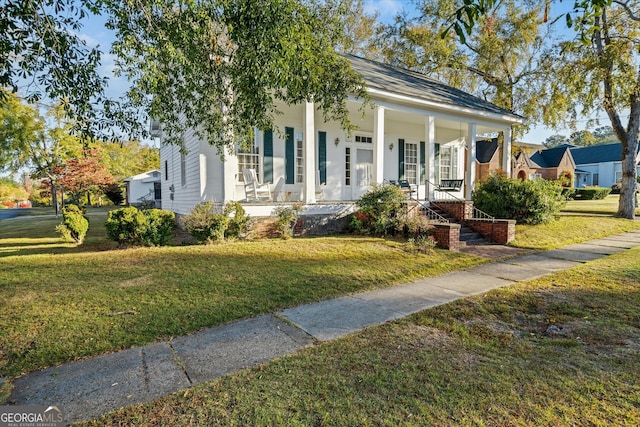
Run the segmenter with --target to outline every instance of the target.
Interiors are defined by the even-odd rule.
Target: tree
[[[597,141],[595,137],[590,131],[586,130],[572,132],[568,139],[570,144],[578,146],[588,146],[595,145]]]
[[[550,100],[558,105],[565,104],[563,110],[569,112],[571,119],[579,113],[587,117],[601,108],[606,112],[616,136],[622,146],[622,183],[617,216],[631,219],[635,218],[636,166],[636,156],[640,131],[640,59],[637,53],[640,49],[640,3],[630,0],[576,0],[572,12],[565,14],[567,26],[576,32],[576,39],[560,44],[557,50],[556,78],[548,81]],[[453,28],[462,42],[472,31],[479,18],[487,12],[498,0],[473,0],[466,2],[452,14],[449,29]],[[567,116],[547,118],[548,124],[555,125]],[[628,112],[629,116],[626,125],[622,121],[622,112]]]
[[[582,40],[575,40],[562,43],[557,49],[557,78],[549,82],[549,92],[552,97],[564,93],[571,93],[571,99],[565,97],[566,109],[574,114],[579,110],[586,116],[596,113],[600,109],[604,110],[609,118],[614,132],[622,147],[622,183],[617,216],[633,219],[635,215],[636,167],[636,157],[640,127],[640,59],[637,54],[640,47],[640,18],[636,18],[638,10],[632,11],[621,6],[605,6],[600,9],[600,14],[594,16],[593,24],[579,23],[578,28],[581,33],[589,35],[589,43]],[[629,116],[627,122],[623,125],[622,115],[628,112]],[[635,4],[637,10],[640,6]]]
[[[78,158],[67,159],[65,163],[57,167],[57,172],[60,176],[58,182],[61,188],[72,193],[76,201],[80,201],[82,193],[87,195],[87,204],[91,205],[90,191],[103,188],[113,183],[113,176],[106,169],[105,165],[100,161],[99,154],[99,149],[85,149]]]
[[[139,107],[164,124],[164,142],[182,146],[185,129],[194,129],[199,137],[217,147],[222,155],[225,147],[232,149],[239,143],[251,141],[254,127],[266,130],[274,127],[274,117],[279,114],[276,101],[292,104],[308,101],[314,102],[323,112],[325,120],[338,120],[346,130],[354,127],[349,121],[346,101],[349,95],[367,97],[361,77],[352,70],[347,60],[333,50],[342,35],[341,21],[328,11],[323,2],[290,0],[215,0],[207,2],[160,0],[137,2],[130,0],[108,0],[104,2],[111,15],[109,25],[118,35],[112,51],[118,56],[119,71],[133,83],[128,97]]]
[[[21,185],[10,178],[0,177],[0,201],[6,201],[23,200],[29,198],[29,192]]]
[[[543,142],[543,145],[547,148],[551,148],[559,146],[565,144],[569,143],[568,139],[565,136],[556,134],[549,137]]]
[[[103,142],[99,143],[101,155],[101,160],[105,165],[110,174],[112,175],[115,181],[120,181],[127,177],[151,170],[160,169],[160,159],[159,150],[154,147],[148,146],[136,140],[132,140],[119,143]]]
[[[42,134],[45,124],[37,109],[30,105],[24,104],[16,95],[5,90],[0,89],[0,122],[3,126],[0,126],[0,171],[17,171],[26,162],[25,153],[30,144]]]
[[[47,114],[49,119],[42,118],[35,107],[22,102],[14,95],[8,93],[5,99],[2,114],[9,118],[12,125],[0,128],[0,132],[6,132],[6,138],[0,139],[0,158],[9,159],[3,166],[4,170],[17,172],[24,167],[31,171],[31,177],[38,179],[46,179],[50,188],[52,200],[56,214],[58,214],[57,187],[60,176],[60,167],[66,159],[76,157],[81,153],[83,145],[80,139],[69,134],[74,124],[67,119],[63,107],[59,105],[50,109]]]
[[[454,0],[421,0],[420,5],[421,16],[413,18],[398,17],[395,24],[389,27],[385,37],[387,41],[384,50],[385,60],[399,66],[416,70],[477,95],[502,107],[532,119],[541,119],[545,111],[540,86],[540,77],[546,70],[541,54],[545,49],[545,39],[548,35],[547,28],[541,26],[540,17],[543,13],[544,1],[532,1],[523,6],[522,2],[507,0],[499,3],[480,19],[482,23],[477,31],[462,41],[452,33],[440,38],[441,34],[449,23],[448,19],[458,3]],[[526,131],[527,125],[514,128],[514,135]]]
[[[86,131],[96,122],[97,111],[95,105],[103,100],[103,92],[105,81],[98,73],[100,62],[100,51],[95,48],[90,50],[79,35],[82,20],[91,10],[95,11],[96,1],[92,0],[18,0],[4,2],[0,10],[0,32],[3,36],[0,46],[0,87],[10,87],[14,93],[20,89],[31,103],[48,97],[52,100],[64,99],[63,107],[67,114],[75,119],[74,124]],[[0,93],[0,98],[4,97],[6,93]]]

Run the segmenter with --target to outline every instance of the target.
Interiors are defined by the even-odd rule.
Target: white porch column
[[[504,130],[504,136],[502,158],[502,170],[506,173],[507,177],[511,177],[511,170],[512,164],[511,160],[512,152],[512,131],[510,126]]]
[[[474,190],[476,179],[476,123],[469,123],[468,126],[467,149],[467,156],[466,175],[465,179],[466,183],[465,192],[465,200],[471,200],[473,190]]]
[[[431,116],[427,116],[425,119],[425,153],[426,159],[425,164],[426,168],[425,173],[426,186],[425,195],[426,200],[434,200],[434,192],[435,178],[435,172],[436,168],[435,159],[435,117]]]
[[[373,177],[374,182],[380,184],[383,182],[384,174],[384,148],[385,144],[384,137],[384,122],[385,112],[384,107],[378,106],[377,107],[374,113],[374,125],[373,144],[374,148],[373,159],[374,166]]]
[[[236,197],[236,186],[238,170],[238,163],[237,156],[233,150],[226,149],[223,165],[223,187],[224,185],[223,203],[226,203],[230,201],[236,200],[240,197]]]
[[[303,120],[304,126],[303,130],[304,164],[303,202],[307,204],[316,202],[315,192],[316,170],[315,131],[315,112],[314,103],[310,102],[306,102],[304,106]]]

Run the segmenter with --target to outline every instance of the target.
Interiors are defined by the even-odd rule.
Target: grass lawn
[[[618,209],[619,195],[610,195],[601,200],[569,200],[563,210],[563,212],[577,214],[593,214],[612,215],[616,213]],[[636,215],[640,216],[640,208],[636,210]]]
[[[106,417],[82,424],[88,426],[224,425],[229,426],[318,425],[457,426],[578,426],[640,425],[640,252],[638,248],[533,281],[526,282],[424,311],[407,318],[377,327],[227,376],[149,403],[122,409]]]
[[[210,246],[180,246],[153,248],[115,249],[115,243],[105,240],[104,215],[90,215],[91,228],[84,245],[78,247],[62,242],[53,230],[60,219],[49,217],[18,219],[0,222],[0,299],[3,303],[0,319],[0,376],[10,377],[67,361],[148,343],[190,333],[206,327],[327,298],[410,281],[425,276],[431,276],[485,262],[480,257],[438,250],[428,255],[407,253],[403,242],[376,238],[354,237],[336,237],[283,240],[275,239],[246,242],[231,242]]]

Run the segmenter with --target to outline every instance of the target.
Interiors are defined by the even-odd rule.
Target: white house
[[[615,183],[622,182],[622,146],[619,142],[613,144],[597,145],[586,147],[571,147],[570,150],[576,165],[575,176],[576,176],[575,183],[578,188],[588,186],[610,187]],[[636,156],[636,164],[640,163],[640,152]]]
[[[184,135],[185,155],[175,146],[161,145],[161,167],[162,207],[180,214],[188,214],[195,204],[209,200],[219,202],[246,200],[242,169],[254,169],[260,182],[268,184],[270,190],[284,196],[288,200],[299,200],[310,206],[318,203],[317,181],[322,187],[322,203],[355,201],[376,183],[405,179],[416,189],[419,199],[433,199],[436,186],[445,179],[463,179],[463,184],[457,197],[469,199],[476,180],[476,141],[479,136],[504,132],[504,149],[500,150],[501,168],[509,175],[511,167],[511,125],[522,122],[522,117],[469,94],[428,78],[424,75],[353,56],[348,56],[354,69],[362,75],[375,108],[367,110],[363,116],[360,110],[362,102],[356,98],[347,100],[352,122],[359,127],[350,137],[336,122],[324,122],[321,112],[310,102],[301,105],[281,106],[283,114],[276,118],[277,131],[259,132],[251,150],[227,156],[223,163],[213,147],[190,132]]]
[[[127,205],[135,206],[139,206],[145,203],[153,203],[159,207],[161,198],[161,172],[158,170],[152,170],[137,175],[126,178],[124,180],[126,187],[126,199]]]

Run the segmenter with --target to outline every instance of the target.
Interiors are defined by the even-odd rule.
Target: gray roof
[[[480,140],[476,141],[476,157],[478,162],[482,164],[489,163],[498,149],[498,141],[496,137],[492,139]]]
[[[351,55],[344,55],[351,63],[354,70],[362,75],[367,87],[385,91],[396,94],[408,96],[430,102],[457,107],[462,107],[508,116],[513,120],[522,120],[523,117],[470,94],[432,79],[423,74]]]
[[[575,161],[576,165],[606,162],[612,162],[621,161],[622,151],[622,147],[620,143],[615,143],[613,144],[597,145],[585,147],[571,147],[571,153]]]
[[[537,165],[542,168],[547,168],[558,167],[566,151],[571,149],[566,145],[562,145],[557,147],[556,147],[539,151],[535,153],[530,157],[531,161]],[[570,150],[570,154],[572,153]]]

